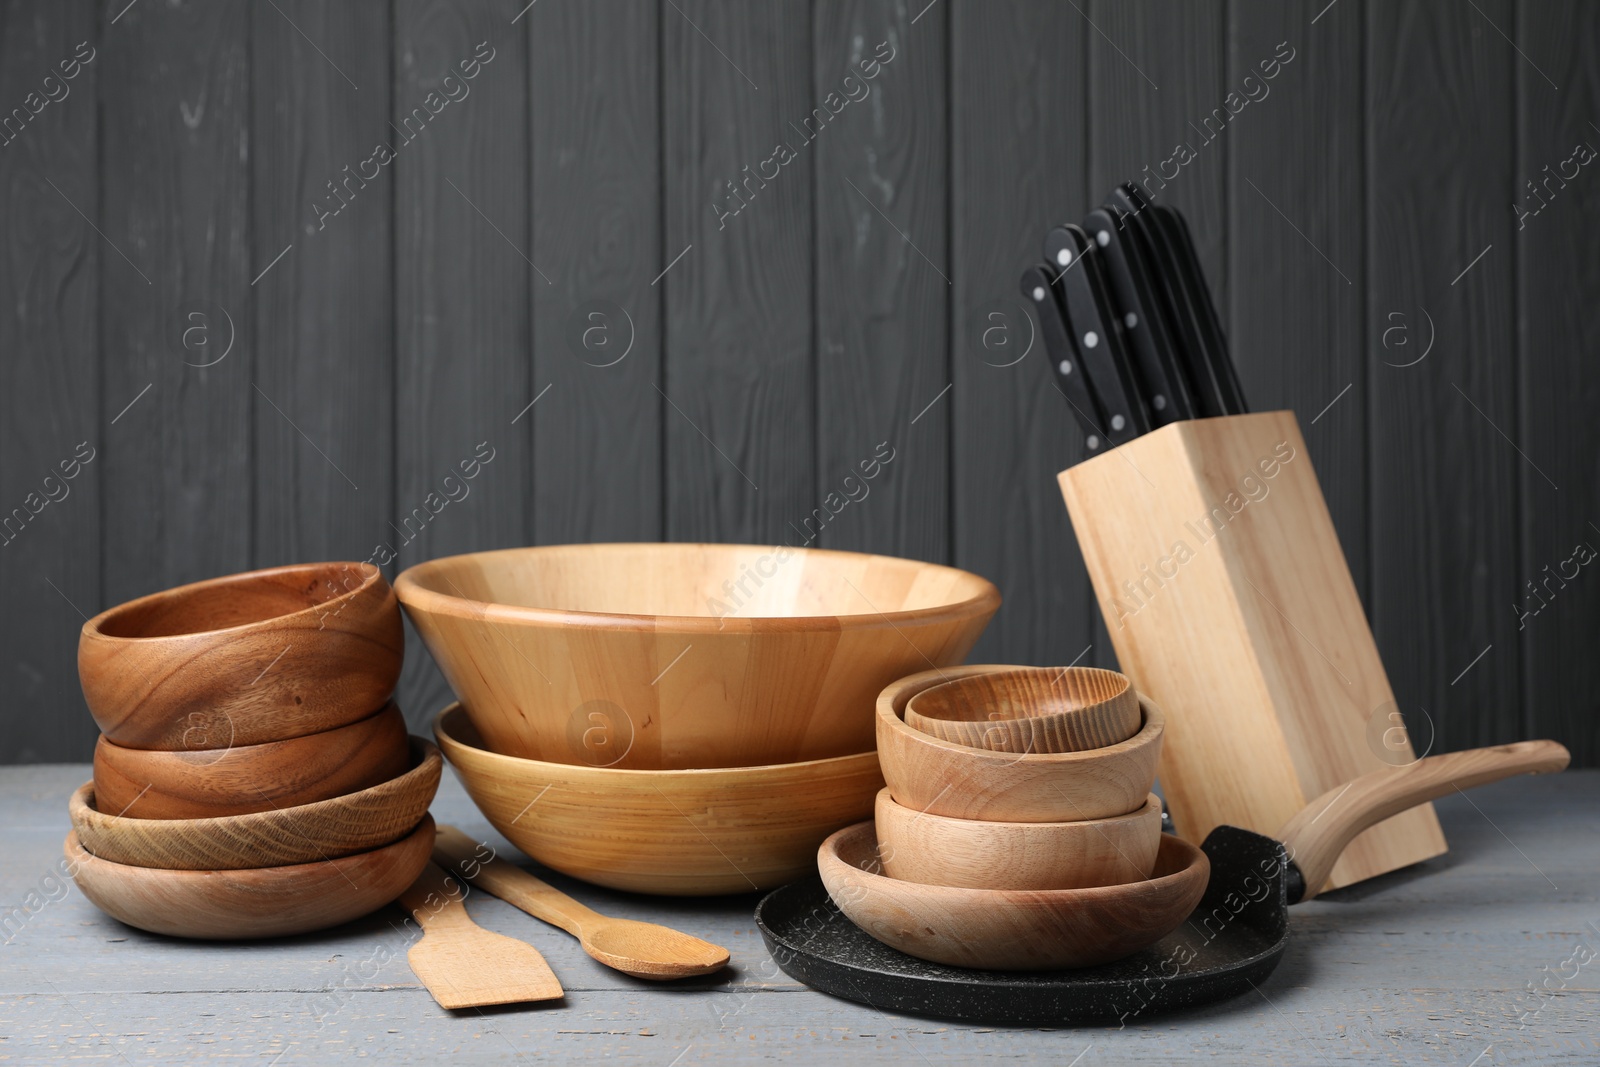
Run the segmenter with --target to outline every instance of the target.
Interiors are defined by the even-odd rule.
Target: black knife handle
[[[1086,436],[1086,448],[1091,452],[1099,450],[1104,443],[1103,419],[1077,359],[1077,354],[1051,282],[1053,272],[1045,266],[1033,266],[1024,271],[1020,284],[1022,294],[1035,308],[1051,369],[1057,387],[1072,408]]]
[[[1055,263],[1067,262],[1056,278],[1056,287],[1062,300],[1066,320],[1091,389],[1098,399],[1104,415],[1107,441],[1117,446],[1149,431],[1150,423],[1141,400],[1130,359],[1122,347],[1121,324],[1110,310],[1110,296],[1105,292],[1097,250],[1080,227],[1069,225],[1053,228],[1045,243],[1055,249]]]
[[[1182,213],[1167,205],[1152,205],[1150,212],[1168,232],[1177,256],[1177,264],[1184,276],[1205,356],[1210,366],[1210,373],[1226,414],[1245,414],[1248,409],[1210,291],[1198,257],[1192,235]]]

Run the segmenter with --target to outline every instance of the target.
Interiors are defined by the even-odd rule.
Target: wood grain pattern
[[[904,678],[884,689],[876,702],[877,749],[883,773],[894,799],[904,807],[945,817],[1010,822],[1060,822],[1106,818],[1130,813],[1143,805],[1153,784],[1165,734],[1165,717],[1155,703],[1140,697],[1144,723],[1138,734],[1117,745],[1091,751],[1013,754],[956,744],[916,730],[902,721],[906,704],[916,694],[940,683],[1018,668],[998,665],[967,665],[922,672]]]
[[[332,730],[276,742],[211,749],[166,751],[123,748],[102,737],[95,748],[94,794],[105,811],[136,819],[199,819],[248,814],[315,802],[374,786],[404,773],[408,747],[405,723],[399,708],[392,702],[368,718]]]
[[[564,994],[558,979],[537,949],[525,942],[483,929],[472,921],[463,904],[464,888],[432,862],[426,863],[416,881],[401,893],[399,902],[423,928],[423,937],[409,948],[407,958],[412,970],[443,1008],[458,1009],[560,999]]]
[[[1034,668],[1002,673],[980,674],[934,686],[912,695],[904,707],[904,721],[911,727],[947,741],[993,751],[1055,753],[1087,750],[1119,744],[1133,736],[1141,726],[1142,718],[1137,695],[1125,675],[1097,668]]]
[[[1001,822],[945,817],[902,806],[895,802],[887,787],[876,798],[874,825],[884,874],[911,883],[973,889],[1050,890],[1119,885],[1150,877],[1161,835],[1161,800],[1152,793],[1138,810],[1111,818],[1060,822]]]
[[[1600,399],[1600,375],[1586,354],[1600,349],[1600,260],[1593,253],[1600,241],[1600,183],[1587,165],[1570,181],[1576,145],[1600,152],[1600,81],[1591,57],[1600,41],[1600,11],[1588,3],[1518,4],[1518,29],[1506,28],[1532,60],[1515,59],[1518,143],[1513,194],[1523,213],[1512,234],[1517,266],[1519,443],[1529,462],[1519,459],[1521,563],[1511,596],[1523,658],[1523,697],[1521,721],[1501,710],[1493,725],[1500,736],[1555,736],[1566,742],[1580,766],[1600,763],[1600,663],[1585,635],[1600,632],[1600,586],[1582,563],[1600,551],[1600,520],[1592,506],[1600,493],[1600,428],[1587,414]],[[1526,186],[1531,180],[1540,191],[1537,197]]]
[[[1423,307],[1438,329],[1434,352],[1415,367],[1374,366],[1369,411],[1372,518],[1372,628],[1392,670],[1392,684],[1411,733],[1423,742],[1431,722],[1435,752],[1521,736],[1521,724],[1504,712],[1520,699],[1517,619],[1509,605],[1519,589],[1516,511],[1518,479],[1531,472],[1511,442],[1517,440],[1513,268],[1512,93],[1507,91],[1517,53],[1492,25],[1511,30],[1511,4],[1503,1],[1459,8],[1412,3],[1374,5],[1369,11],[1367,44],[1369,232],[1368,300],[1373,316]],[[1419,98],[1413,86],[1435,87]]]
[[[1163,835],[1151,878],[1122,885],[1076,889],[1026,890],[956,888],[905,882],[882,874],[878,843],[871,823],[860,823],[832,834],[818,850],[818,870],[836,906],[869,935],[909,955],[955,966],[997,970],[1040,970],[1085,967],[1125,957],[1177,928],[1201,899],[1209,877],[1210,861],[1197,847],[1172,835]]]
[[[714,896],[770,888],[812,873],[817,843],[833,830],[868,816],[883,779],[875,753],[776,766],[676,771],[643,771],[553,763],[500,755],[487,751],[458,704],[450,706],[435,722],[435,736],[472,798],[493,826],[537,862],[592,884],[635,892],[677,896]],[[538,818],[521,818],[536,803]]]
[[[330,859],[388,845],[415,827],[425,815],[439,785],[444,760],[435,746],[420,738],[410,738],[410,769],[397,777],[362,790],[306,804],[220,818],[166,820],[122,817],[98,810],[92,781],[75,791],[68,804],[69,817],[83,847],[96,857],[120,864],[163,869],[224,870],[288,865]]]
[[[1060,484],[1120,659],[1133,683],[1171,716],[1160,775],[1177,830],[1196,843],[1221,823],[1269,834],[1316,796],[1388,761],[1410,762],[1411,745],[1390,735],[1393,694],[1339,546],[1306,446],[1291,412],[1271,412],[1175,423],[1061,473]],[[1345,885],[1439,854],[1447,848],[1431,808],[1420,806],[1366,832],[1351,843],[1332,872],[1333,884]]]
[[[873,748],[872,702],[884,686],[925,665],[960,663],[999,604],[991,583],[953,568],[869,554],[732,545],[620,544],[555,546],[448,557],[411,568],[397,579],[397,594],[476,725],[496,753],[589,766],[643,769],[737,767],[854,755]]]
[[[230,871],[161,870],[117,864],[89,855],[70,831],[64,844],[64,854],[74,881],[90,901],[117,920],[142,930],[183,938],[230,940],[287,936],[329,928],[366,914],[391,901],[412,882],[427,861],[434,833],[434,821],[428,817],[406,837],[384,848],[335,859],[305,864]]]
[[[71,635],[101,602],[100,473],[107,445],[96,348],[102,254],[122,262],[95,231],[99,219],[96,91],[105,59],[94,28],[96,4],[86,0],[53,4],[48,18],[24,3],[0,6],[0,188],[0,228],[6,245],[0,267],[0,411],[0,599],[8,606],[4,636],[10,681],[7,707],[0,719],[0,760],[20,762],[86,758],[94,734],[73,683]]]
[[[440,826],[434,848],[434,862],[447,871],[578,938],[586,954],[605,965],[640,979],[671,980],[714,973],[728,964],[729,952],[725,948],[661,925],[601,915],[542,880],[494,856],[493,850],[451,826]]]

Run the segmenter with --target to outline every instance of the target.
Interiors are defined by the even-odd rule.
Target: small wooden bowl
[[[1019,823],[958,819],[924,813],[897,804],[887,787],[876,797],[875,824],[884,873],[902,881],[965,888],[988,889],[1069,889],[1122,884],[1147,878],[1154,864],[1161,831],[1161,800],[1151,793],[1145,806],[1127,815],[1079,822]]]
[[[399,676],[404,640],[397,598],[379,570],[368,563],[322,563],[277,568],[211,579],[147,596],[110,609],[83,624],[78,660],[83,692],[95,721],[110,741],[128,748],[179,750],[258,744],[322,732],[363,719],[389,699]]]
[[[1137,733],[1142,721],[1137,694],[1124,674],[1100,668],[1030,668],[980,675],[936,685],[908,700],[903,719],[914,728],[950,742],[996,751],[1049,753],[1081,751],[1116,745]]]
[[[123,748],[102,736],[97,743],[94,759],[94,788],[98,809],[108,814],[136,819],[182,820],[242,815],[316,802],[375,786],[403,774],[408,766],[408,734],[401,712],[392,701],[376,713],[344,727],[276,742],[219,749],[168,751]]]
[[[1087,751],[1059,753],[1003,753],[952,743],[910,727],[902,717],[907,702],[918,693],[944,682],[1019,669],[1011,666],[973,665],[922,672],[903,679],[883,690],[876,705],[878,753],[884,776],[896,801],[906,807],[948,817],[1006,822],[1065,822],[1107,818],[1132,812],[1143,806],[1154,782],[1164,729],[1164,716],[1156,705],[1143,696],[1139,697],[1143,725],[1133,737],[1116,745]]]
[[[439,784],[444,760],[436,746],[422,738],[410,737],[411,769],[396,778],[357,792],[300,806],[218,818],[169,820],[119,817],[96,810],[93,782],[81,786],[69,801],[69,817],[83,847],[97,858],[132,866],[173,870],[233,870],[291,865],[341,857],[387,845],[413,829],[427,812]]]
[[[150,932],[186,938],[222,940],[287,936],[331,927],[367,914],[392,901],[416,879],[429,859],[435,833],[432,817],[425,815],[419,825],[403,838],[382,848],[326,861],[255,869],[218,871],[164,870],[118,864],[94,856],[85,850],[72,830],[63,842],[68,869],[87,899],[118,921]]]
[[[833,901],[850,920],[875,939],[914,957],[954,966],[992,970],[1042,970],[1086,967],[1121,959],[1157,941],[1180,926],[1204,895],[1210,872],[1209,860],[1199,848],[1172,835],[1162,835],[1151,878],[1123,885],[1061,890],[1013,890],[956,888],[901,881],[881,874],[873,825],[868,821],[830,835],[818,851],[818,870]]]

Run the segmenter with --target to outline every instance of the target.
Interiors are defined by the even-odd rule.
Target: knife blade
[[[1248,410],[1220,321],[1196,251],[1192,235],[1182,213],[1168,205],[1152,205],[1149,212],[1154,222],[1164,230],[1182,286],[1186,290],[1200,348],[1211,386],[1216,391],[1224,414],[1245,414]]]
[[[1079,363],[1077,352],[1051,283],[1051,271],[1046,265],[1036,265],[1023,272],[1020,284],[1022,294],[1035,308],[1039,321],[1041,333],[1057,387],[1072,408],[1086,436],[1085,445],[1090,452],[1099,450],[1104,442],[1103,417]]]

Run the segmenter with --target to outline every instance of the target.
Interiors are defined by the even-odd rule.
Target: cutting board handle
[[[1341,852],[1352,839],[1367,828],[1410,807],[1461,790],[1526,773],[1536,774],[1562,771],[1571,759],[1565,746],[1550,740],[1534,740],[1426,757],[1413,763],[1372,772],[1319,796],[1286,823],[1278,835],[1304,879],[1305,891],[1301,899],[1311,899],[1321,890]]]

